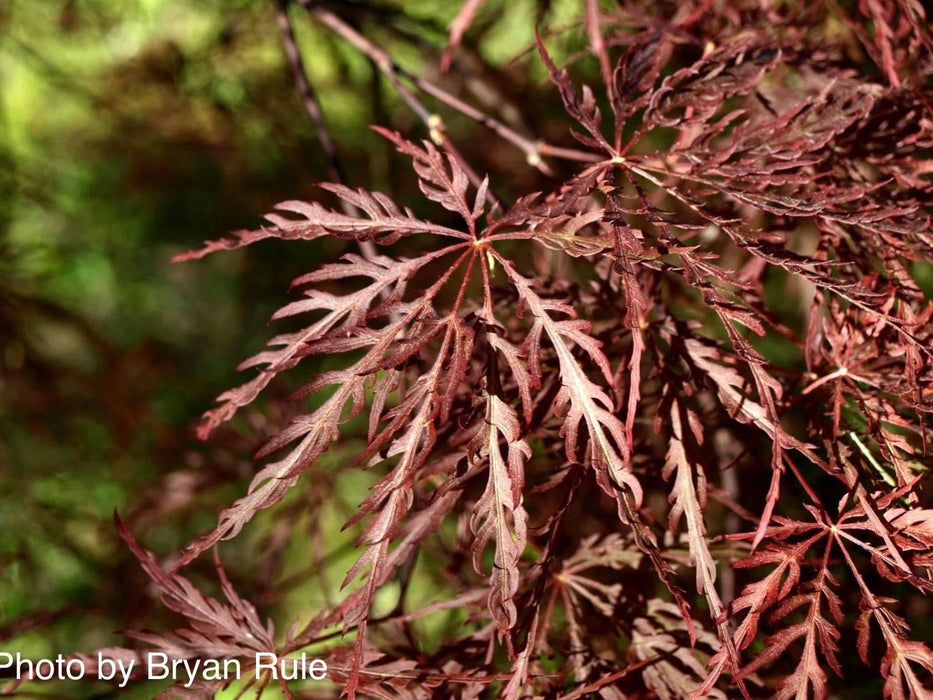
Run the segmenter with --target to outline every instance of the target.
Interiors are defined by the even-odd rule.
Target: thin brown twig
[[[502,122],[467,103],[429,81],[397,64],[387,52],[373,44],[333,13],[319,6],[312,0],[297,0],[300,4],[314,14],[323,23],[355,46],[372,60],[418,116],[428,125],[433,140],[438,143],[444,138],[441,119],[438,115],[430,113],[401,81],[403,76],[420,90],[467,117],[486,127],[522,151],[529,165],[550,176],[555,175],[541,157],[546,155],[557,158],[585,162],[594,162],[600,160],[600,155],[574,149],[562,148],[523,136]]]
[[[375,62],[377,66],[399,93],[402,98],[413,112],[426,124],[431,120],[432,112],[400,81],[398,73],[398,67],[388,53],[375,45],[334,13],[320,6],[311,0],[298,0],[298,3],[310,12],[327,27],[352,44],[365,55]]]
[[[308,77],[301,54],[298,48],[288,10],[288,0],[276,0],[277,16],[281,42],[305,110],[315,125],[317,137],[326,158],[330,177],[334,182],[345,183],[345,177],[316,93]]]
[[[428,128],[431,140],[436,144],[443,147],[456,159],[467,175],[474,187],[479,188],[482,180],[472,167],[464,160],[445,132],[443,118],[429,110],[402,82],[400,78],[401,69],[386,51],[377,46],[332,12],[319,6],[310,0],[297,1],[327,27],[349,42],[370,59],[386,77],[406,103]],[[502,207],[502,201],[487,187],[486,198],[490,205]]]
[[[300,96],[305,110],[315,125],[316,134],[327,161],[329,174],[333,182],[346,184],[343,169],[316,93],[308,77],[301,54],[298,48],[288,10],[288,0],[276,0],[277,8],[277,16],[281,41]],[[373,260],[378,254],[375,245],[370,241],[359,240],[357,242],[364,259]],[[341,198],[340,205],[343,212],[349,216],[360,216],[361,212],[352,204]]]
[[[560,697],[559,700],[575,700],[609,685],[629,674],[635,671],[639,670],[663,659],[665,655],[657,654],[634,663],[620,670],[605,676],[595,681],[585,685],[579,686],[573,691]]]

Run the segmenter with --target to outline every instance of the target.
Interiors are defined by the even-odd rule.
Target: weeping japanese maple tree
[[[170,607],[188,618],[191,628],[136,636],[177,658],[238,657],[248,664],[258,649],[286,657],[310,648],[327,661],[331,678],[348,697],[825,698],[861,686],[892,699],[930,697],[930,626],[907,624],[932,588],[933,511],[923,490],[930,461],[927,419],[933,405],[930,282],[933,149],[933,39],[920,2],[603,3],[585,0],[576,23],[541,29],[529,60],[546,69],[551,84],[527,88],[561,100],[564,126],[547,141],[490,108],[485,112],[441,72],[432,79],[403,68],[350,19],[355,8],[303,1],[279,13],[292,68],[336,173],[315,201],[284,201],[259,230],[237,232],[181,259],[282,238],[299,247],[338,238],[345,252],[294,280],[295,296],[272,317],[291,326],[239,367],[252,375],[223,396],[202,424],[205,439],[287,374],[299,381],[291,418],[257,455],[257,472],[241,497],[220,513],[217,528],[187,546],[168,571],[122,530]],[[184,577],[187,566],[295,493],[327,487],[321,455],[357,435],[365,445],[337,471],[366,470],[371,486],[344,527],[356,528],[358,557],[344,579],[341,597],[278,634],[220,573],[228,603],[209,598]],[[290,31],[300,15],[367,55],[424,124],[407,135],[376,126],[411,170],[425,201],[416,204],[340,182],[339,160]],[[462,42],[494,23],[495,3],[467,0],[451,27],[449,45],[428,60],[469,73]],[[495,135],[507,156],[485,160],[451,135],[444,117],[459,114]],[[444,610],[459,611],[458,621],[424,645],[412,621]],[[534,190],[520,191],[497,168],[512,154],[536,172]],[[277,686],[288,697],[319,697],[299,684],[264,676],[253,687]],[[433,582],[431,603],[415,605],[411,583],[420,573]],[[395,590],[395,608],[376,615],[373,603],[383,590]],[[535,99],[522,103],[534,124]],[[225,682],[204,680],[209,693]]]

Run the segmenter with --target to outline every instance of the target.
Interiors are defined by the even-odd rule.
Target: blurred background
[[[303,110],[279,37],[276,3],[241,0],[122,0],[0,1],[0,649],[41,657],[127,643],[117,630],[171,623],[112,524],[115,508],[146,547],[166,556],[215,524],[217,511],[243,493],[254,470],[250,456],[281,421],[283,387],[205,444],[193,437],[198,418],[221,392],[244,381],[233,369],[275,333],[266,325],[271,312],[287,300],[288,283],[323,256],[335,260],[343,246],[271,242],[193,262],[171,264],[170,257],[237,229],[255,227],[278,200],[324,197],[312,184],[331,179],[311,122]],[[393,150],[366,126],[378,122],[420,139],[427,131],[363,55],[292,7],[295,32],[349,183],[388,192],[403,204],[414,198],[415,180],[393,176]],[[567,135],[566,123],[549,124],[544,103],[521,123],[513,101],[529,100],[529,85],[555,98],[538,61],[516,49],[532,45],[534,21],[567,22],[576,15],[579,3],[491,2],[478,18],[458,59],[470,64],[473,78],[494,64],[505,69],[492,79],[468,82],[454,69],[444,80],[447,88],[493,105],[501,117],[527,133]],[[436,71],[457,3],[410,2],[334,3],[345,18],[414,71]],[[287,578],[288,554],[269,546],[272,528],[261,527],[225,560],[245,597],[254,594],[264,613],[289,622],[298,611],[282,602],[287,586],[267,584]],[[510,174],[510,186],[525,192],[539,176],[523,162],[522,154],[451,114],[450,134],[470,133],[464,154],[485,153],[485,165]],[[357,446],[351,441],[327,457],[348,462]],[[348,538],[340,576],[353,560]],[[361,497],[359,487],[346,501],[354,507]],[[340,540],[321,544],[331,553]],[[70,683],[70,697],[85,692]]]

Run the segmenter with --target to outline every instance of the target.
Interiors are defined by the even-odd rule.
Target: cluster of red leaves
[[[295,280],[303,295],[274,315],[308,319],[240,367],[260,370],[206,415],[204,436],[258,396],[274,378],[312,356],[343,357],[342,366],[313,375],[294,397],[315,399],[259,453],[276,457],[257,472],[247,494],[221,513],[216,529],[190,545],[167,574],[125,533],[170,607],[191,620],[190,630],[136,636],[179,657],[245,654],[259,648],[285,655],[323,641],[333,677],[349,697],[479,697],[491,689],[502,697],[822,698],[873,668],[885,698],[932,697],[933,654],[905,623],[903,602],[932,589],[933,510],[923,504],[929,439],[924,417],[933,410],[933,309],[917,282],[918,261],[933,260],[933,39],[919,2],[864,0],[849,10],[832,2],[792,11],[773,3],[703,3],[673,11],[624,3],[610,10],[588,0],[581,22],[601,85],[595,90],[555,63],[540,37],[538,51],[576,131],[577,149],[554,149],[566,178],[506,205],[494,195],[496,179],[479,181],[442,134],[419,144],[379,129],[412,164],[424,197],[442,207],[442,224],[421,218],[383,194],[324,184],[345,206],[340,212],[318,203],[284,202],[266,227],[208,245],[185,259],[274,237],[307,240],[328,237],[375,244],[376,255],[349,254]],[[369,422],[358,465],[380,475],[348,525],[364,523],[343,599],[279,641],[224,579],[229,605],[205,599],[179,571],[295,489],[311,489],[318,460],[341,435],[341,425],[362,414]],[[373,598],[388,582],[409,580],[419,551],[446,552],[448,597],[420,611],[400,605],[390,617],[372,620]],[[414,617],[459,607],[467,620],[429,653],[398,632]],[[468,0],[451,31],[447,66],[483,3]],[[414,257],[392,254],[402,240]]]

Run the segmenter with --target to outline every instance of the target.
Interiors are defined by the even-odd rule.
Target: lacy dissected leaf
[[[374,126],[376,131],[394,143],[400,152],[412,158],[414,169],[418,176],[421,190],[428,199],[439,203],[448,210],[458,214],[469,227],[470,235],[459,233],[459,237],[466,238],[476,235],[476,222],[483,213],[488,182],[484,180],[478,188],[472,205],[467,199],[468,177],[464,170],[450,154],[442,154],[430,141],[423,141],[423,149],[404,139],[397,133]]]
[[[684,644],[687,631],[676,607],[659,599],[651,599],[648,603],[647,616],[635,619],[629,655],[633,662],[654,660],[641,671],[645,684],[662,700],[686,700],[706,681],[707,673],[703,663],[697,656],[696,649]],[[719,640],[711,633],[699,627],[696,632],[698,647],[713,653],[719,648]],[[727,696],[721,690],[713,688],[704,691],[703,697],[725,700]]]
[[[367,324],[374,305],[382,303],[381,295],[388,294],[397,299],[404,293],[408,280],[433,259],[453,250],[447,249],[418,259],[396,261],[382,255],[370,261],[352,254],[345,257],[343,262],[326,265],[319,270],[299,278],[294,284],[308,285],[320,282],[360,277],[370,278],[372,282],[356,292],[340,296],[313,289],[305,292],[305,299],[286,305],[275,314],[274,319],[323,310],[326,314],[303,330],[273,338],[268,345],[282,349],[264,351],[240,364],[240,369],[265,365],[259,375],[249,382],[220,396],[221,407],[207,413],[199,434],[203,439],[220,423],[230,419],[239,408],[252,402],[276,375],[297,365],[308,354],[352,350],[354,345],[377,344],[382,351],[395,338],[382,333],[383,344],[379,345],[377,335],[367,334]],[[337,384],[343,378],[330,375],[326,383]],[[320,381],[312,387],[315,392],[323,387]],[[370,364],[377,358],[371,356]]]
[[[257,230],[234,232],[233,237],[208,243],[201,249],[173,257],[175,262],[201,258],[211,253],[240,248],[268,238],[313,240],[322,236],[331,235],[363,241],[370,240],[383,245],[391,244],[403,236],[425,233],[462,239],[469,238],[464,232],[418,219],[407,209],[400,208],[384,194],[355,190],[339,184],[321,183],[320,187],[332,192],[349,204],[366,213],[368,218],[354,216],[329,209],[318,203],[292,200],[276,204],[276,210],[299,215],[298,219],[289,218],[276,213],[269,213],[264,217],[274,226]]]
[[[781,398],[779,383],[771,376],[765,373],[758,362],[749,362],[759,395],[763,397],[764,405],[749,399],[746,392],[748,382],[735,367],[735,358],[720,352],[714,345],[708,344],[696,338],[690,338],[683,341],[691,361],[715,386],[719,399],[731,416],[741,422],[752,425],[762,431],[775,443],[785,448],[795,449],[822,468],[825,463],[815,455],[811,445],[802,442],[787,433],[777,421],[775,402]]]
[[[716,586],[716,563],[709,548],[703,512],[707,495],[706,478],[701,466],[688,458],[681,409],[675,400],[671,406],[671,436],[663,473],[664,478],[669,480],[673,476],[674,482],[669,499],[672,505],[669,515],[670,530],[677,533],[681,518],[686,521],[687,537],[691,562],[695,571],[697,592],[704,595],[708,603],[710,615],[716,627],[725,652],[729,655],[733,668],[738,668],[739,660],[724,614],[725,609]],[[698,446],[702,443],[702,429],[695,414],[686,409],[684,414]],[[703,686],[703,692],[709,692],[712,684]]]
[[[221,513],[216,530],[190,545],[177,566],[182,566],[219,540],[234,537],[257,511],[279,502],[305,471],[338,437],[340,424],[364,410],[367,387],[375,373],[405,362],[441,327],[436,323],[431,303],[434,293],[446,283],[456,266],[439,279],[428,293],[413,302],[401,302],[408,279],[432,259],[453,251],[447,248],[414,260],[395,261],[382,256],[370,262],[351,255],[342,263],[327,266],[300,279],[302,284],[361,276],[375,280],[360,291],[341,296],[309,290],[306,299],[285,307],[277,316],[325,310],[326,315],[302,331],[273,339],[270,344],[285,346],[280,350],[262,352],[243,365],[267,365],[253,381],[220,397],[227,402],[209,416],[207,427],[229,417],[238,407],[250,403],[275,375],[292,367],[307,354],[367,349],[362,358],[345,369],[325,372],[299,392],[304,396],[333,385],[338,388],[316,411],[300,417],[267,444],[257,456],[265,456],[297,440],[298,444],[281,460],[268,464],[254,476],[249,493]],[[425,423],[410,426],[390,447],[391,455],[404,453],[409,457],[393,473],[402,475],[413,468]],[[440,366],[448,354],[444,351],[431,378],[423,377],[410,394],[409,411],[417,407],[423,420],[437,409],[426,388],[440,380]],[[382,328],[374,331],[366,326],[377,302],[381,314],[397,316]],[[392,483],[404,483],[405,476],[390,478],[370,501],[366,515],[383,500]],[[378,296],[385,290],[397,301],[387,307]],[[392,423],[397,430],[402,421]],[[450,330],[444,347],[449,346]]]
[[[663,476],[669,480],[674,476],[674,482],[669,499],[672,505],[669,515],[670,529],[677,533],[682,518],[686,520],[688,542],[692,560],[696,570],[697,591],[710,597],[711,612],[715,620],[722,610],[714,585],[716,577],[716,566],[708,547],[703,512],[706,501],[706,479],[701,466],[692,464],[686,453],[680,407],[675,400],[671,408],[671,436]],[[698,443],[702,443],[702,435],[696,415],[688,411],[687,417]]]
[[[791,546],[766,545],[758,551],[734,564],[735,568],[746,568],[764,566],[774,566],[767,575],[746,585],[739,596],[731,603],[731,612],[734,617],[747,610],[733,634],[734,646],[740,651],[746,649],[756,638],[761,617],[773,609],[778,602],[786,600],[796,588],[800,580],[801,572],[800,564],[806,552],[824,534],[821,532]],[[726,661],[725,654],[720,650],[716,660],[718,670]]]
[[[514,626],[518,617],[514,600],[521,579],[518,564],[526,545],[527,515],[523,507],[524,463],[531,455],[531,449],[520,436],[520,427],[515,410],[493,393],[487,397],[485,424],[473,442],[474,455],[488,464],[488,479],[486,489],[474,508],[471,520],[471,527],[476,537],[473,544],[473,563],[478,573],[482,572],[482,555],[490,539],[494,536],[496,547],[490,584],[489,605],[490,611],[502,635]],[[505,441],[505,455],[500,447],[500,440]]]
[[[509,262],[502,259],[502,264],[533,321],[525,343],[529,365],[537,365],[540,341],[544,334],[556,352],[562,385],[554,401],[555,412],[564,413],[561,431],[568,459],[580,463],[580,424],[586,428],[588,461],[594,469],[599,486],[617,502],[619,518],[631,526],[638,547],[649,556],[658,574],[678,602],[689,627],[690,623],[689,606],[673,579],[673,572],[661,555],[656,538],[637,513],[642,497],[641,485],[631,470],[631,445],[626,442],[625,425],[613,414],[613,402],[607,393],[588,377],[572,350],[574,345],[583,350],[599,369],[608,383],[613,383],[610,368],[598,342],[588,334],[589,323],[574,319],[574,310],[565,303],[543,298],[535,293],[530,282],[515,271]],[[552,312],[571,316],[570,320],[556,320],[551,317]]]
[[[578,97],[576,93],[567,71],[558,69],[548,53],[540,36],[536,32],[536,40],[539,53],[549,72],[551,80],[558,88],[565,108],[569,114],[587,130],[589,136],[582,135],[574,132],[574,136],[585,145],[612,153],[613,149],[606,140],[600,129],[602,116],[592,89],[586,85],[582,85],[582,97]]]
[[[929,510],[920,508],[905,509],[893,506],[896,494],[907,490],[916,483],[916,479],[879,499],[874,495],[866,494],[863,489],[856,489],[856,504],[839,518],[838,529],[846,535],[846,540],[868,552],[879,574],[892,581],[906,581],[924,593],[933,592],[933,585],[928,569],[918,576],[915,571],[928,565],[928,554],[931,541],[929,531]]]
[[[621,627],[625,622],[617,616],[618,607],[623,599],[623,586],[624,574],[638,567],[645,556],[633,545],[633,537],[614,533],[603,537],[596,535],[585,538],[576,552],[563,562],[558,575],[554,577],[551,587],[553,597],[559,596],[563,601],[563,613],[566,618],[568,635],[573,649],[586,647],[587,631],[585,621],[588,609],[592,608],[602,619],[611,620],[614,627]],[[595,675],[598,669],[593,659],[573,658],[571,662],[575,676],[582,679]],[[534,647],[530,644],[525,653]]]
[[[929,7],[915,0],[897,0],[888,4],[877,0],[864,0],[852,8],[858,11],[849,13],[841,8],[836,10],[857,36],[862,46],[892,85],[899,86],[910,77],[911,69],[929,58],[933,52],[933,39],[929,31]],[[874,30],[870,32],[864,24],[869,19]]]
[[[444,370],[449,353],[456,351],[454,340],[460,327],[459,320],[452,316],[447,320],[445,337],[431,369],[419,378],[398,407],[387,412],[386,417],[389,422],[388,433],[405,426],[401,433],[390,441],[384,457],[399,457],[398,462],[388,474],[373,485],[371,494],[364,501],[355,515],[348,521],[348,525],[358,522],[368,516],[372,516],[357,544],[367,548],[344,578],[344,587],[368,567],[366,594],[343,618],[345,628],[352,624],[365,625],[365,618],[376,592],[399,562],[396,556],[394,566],[388,556],[388,545],[394,540],[402,522],[413,502],[413,488],[416,472],[424,466],[436,442],[435,421],[441,411],[441,388],[446,380],[458,385],[463,376],[446,376]],[[467,365],[460,363],[460,371],[465,372]],[[405,549],[403,544],[395,550]]]
[[[869,663],[869,644],[873,625],[879,629],[886,650],[880,664],[880,671],[885,680],[883,691],[885,700],[929,700],[933,695],[929,680],[933,667],[933,653],[926,644],[908,638],[909,625],[889,608],[894,599],[878,597],[870,591],[863,578],[857,577],[858,582],[863,594],[861,605],[862,611],[856,623],[858,634],[858,651],[863,662]],[[847,560],[852,563],[848,553],[843,547]],[[921,674],[916,673],[919,667]]]
[[[228,604],[222,603],[201,593],[199,589],[182,576],[174,573],[166,573],[159,565],[153,553],[143,549],[115,513],[114,519],[119,533],[139,561],[149,578],[156,584],[167,607],[185,617],[189,622],[190,628],[177,630],[172,633],[128,632],[130,636],[149,643],[165,651],[171,658],[220,657],[254,657],[257,652],[275,652],[274,633],[271,621],[266,625],[261,624],[254,606],[239,596],[227,579],[218,561],[217,568]]]
[[[653,93],[645,118],[651,123],[658,126],[686,126],[705,122],[727,98],[754,92],[766,72],[772,70],[781,59],[780,49],[767,43],[753,33],[748,32],[715,49],[707,56],[696,63],[678,71],[664,79],[659,89]]]
[[[842,675],[838,652],[838,644],[841,634],[838,628],[844,618],[840,599],[833,589],[839,585],[827,568],[826,557],[816,579],[800,587],[798,595],[793,595],[782,601],[769,616],[773,625],[802,607],[807,615],[803,621],[786,627],[766,640],[764,651],[760,652],[754,661],[741,670],[739,677],[744,677],[770,664],[787,651],[791,644],[802,638],[803,647],[795,671],[779,682],[774,698],[782,700],[811,696],[818,700],[823,700],[828,696],[827,680],[824,665],[831,667],[837,675]],[[829,542],[825,553],[829,554]],[[825,606],[828,616],[823,611]]]
[[[478,11],[486,1],[484,0],[465,0],[461,6],[457,15],[449,26],[449,37],[448,44],[441,58],[441,70],[445,72],[449,70],[453,56],[460,44],[464,34],[469,27]]]
[[[639,507],[641,500],[641,488],[630,467],[629,460],[630,445],[626,444],[622,424],[614,414],[612,401],[605,391],[590,379],[572,351],[573,346],[579,346],[595,364],[611,385],[612,377],[608,361],[600,349],[600,343],[587,333],[589,326],[588,322],[575,319],[575,310],[565,303],[543,298],[536,294],[530,282],[516,271],[507,260],[501,261],[527,310],[534,320],[526,342],[529,365],[537,365],[541,338],[544,334],[557,354],[563,385],[555,403],[558,410],[566,409],[562,431],[569,460],[579,460],[580,422],[584,424],[589,438],[591,461],[598,474],[603,475],[603,487],[612,490],[626,489],[633,498],[634,507]],[[551,316],[552,312],[571,316],[569,320],[554,320]]]
[[[329,624],[340,624],[345,630],[356,625],[357,637],[349,655],[350,662],[344,670],[347,676],[347,686],[354,690],[365,677],[362,668],[365,658],[368,615],[376,593],[417,551],[426,538],[434,534],[459,500],[464,484],[474,473],[470,471],[462,477],[450,479],[436,491],[431,502],[399,525],[397,531],[399,542],[390,552],[388,539],[368,545],[344,581],[344,585],[361,572],[366,571],[366,583],[350,593],[334,610],[328,619]],[[436,467],[440,471],[461,460],[461,454],[456,454],[445,460],[440,460]],[[400,512],[397,516],[400,522],[404,513]],[[488,596],[473,594],[477,599]],[[394,505],[391,501],[383,510]],[[406,492],[400,492],[404,498]]]
[[[533,230],[527,230],[527,237],[532,238],[547,248],[563,252],[573,257],[596,255],[610,249],[613,243],[611,236],[606,233],[600,233],[596,235],[579,235],[582,228],[602,219],[604,215],[603,211],[597,209],[592,211],[563,217],[555,217]]]
[[[659,80],[664,39],[662,32],[656,29],[649,29],[633,40],[619,60],[613,76],[618,85],[618,93],[621,103],[615,106],[616,113],[626,117],[638,110],[646,107],[650,100],[652,93],[647,90]],[[636,93],[642,93],[636,98]]]

